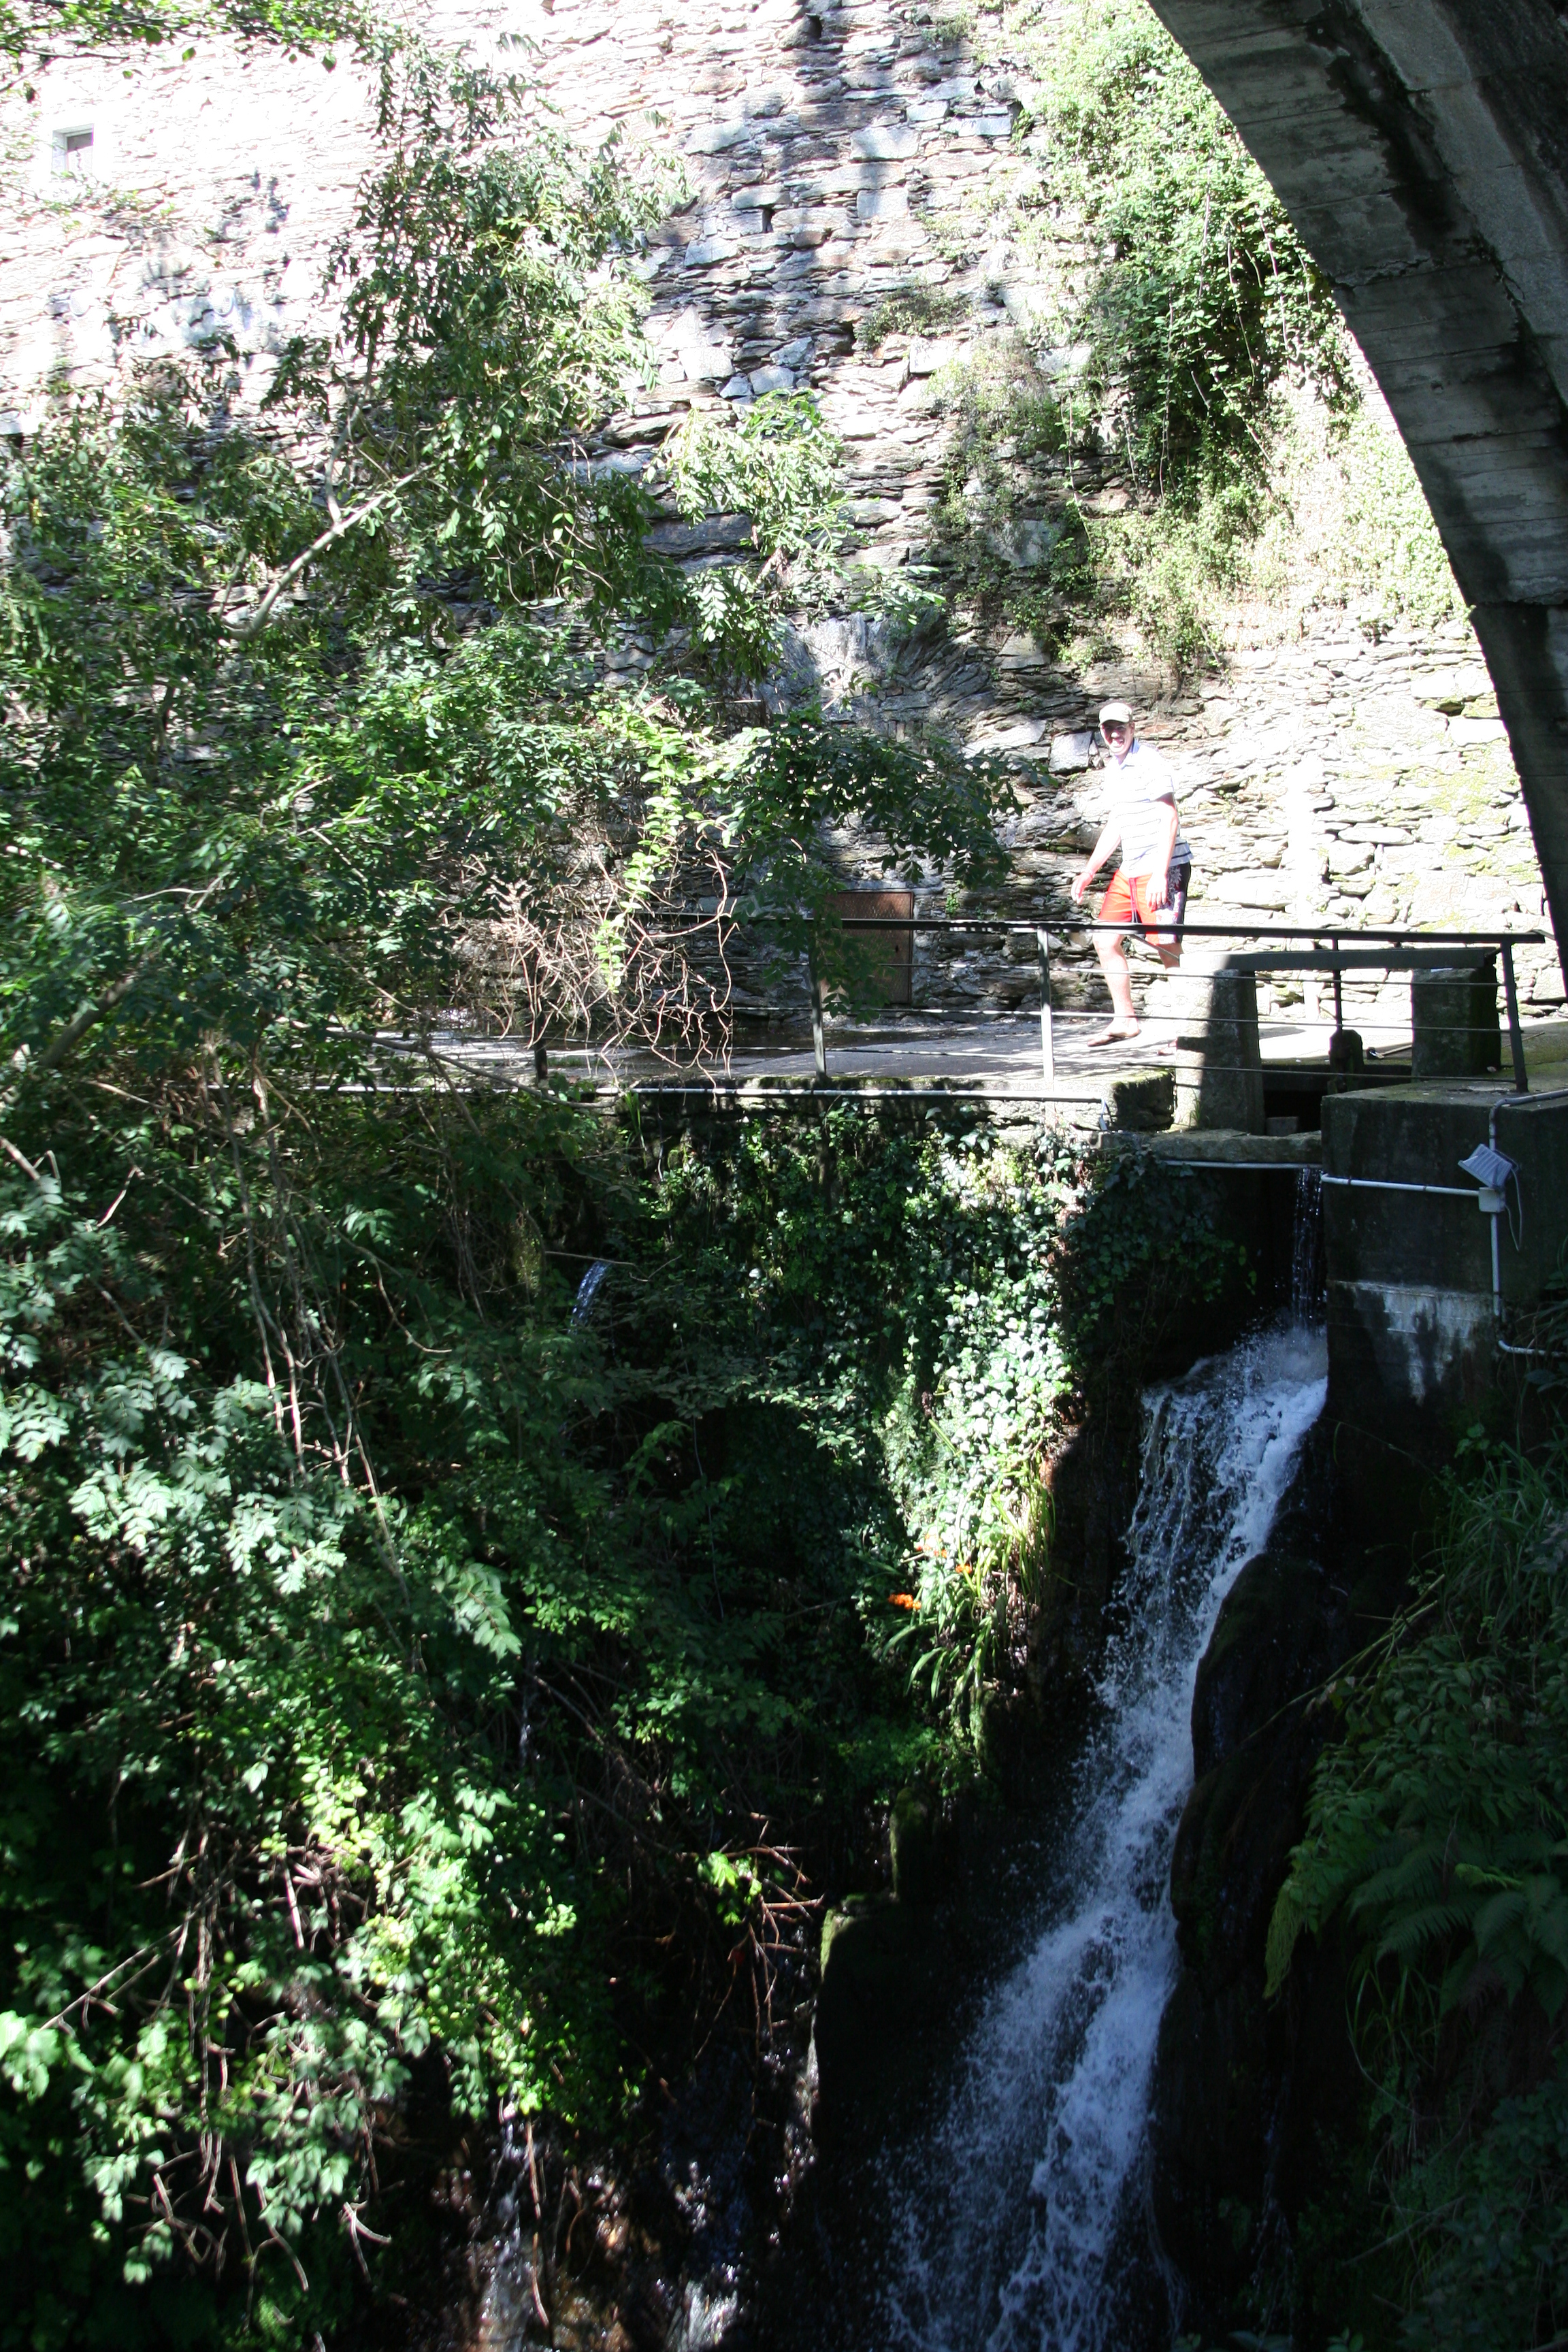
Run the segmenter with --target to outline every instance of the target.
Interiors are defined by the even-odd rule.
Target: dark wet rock
[[[1162,2022],[1152,2102],[1153,2197],[1164,2248],[1194,2288],[1198,2307],[1216,2324],[1228,2320],[1239,2294],[1257,2272],[1267,2222],[1311,2168],[1302,2158],[1321,2120],[1300,2037],[1305,1976],[1286,2002],[1266,2003],[1264,1957],[1269,1917],[1302,1828],[1313,1766],[1335,1718],[1314,1701],[1353,1641],[1351,1595],[1342,1581],[1306,1552],[1273,1548],[1246,1564],[1227,1597],[1197,1676],[1192,1717],[1196,1780],[1176,1834],[1170,1886],[1184,1968]],[[1280,1533],[1300,1540],[1312,1524],[1300,1497],[1280,1513]],[[1317,2019],[1325,2054],[1335,2032]]]
[[[634,2278],[617,2305],[615,2315],[631,2352],[660,2352],[667,2344],[678,2306],[678,2297],[669,2282],[655,2274]]]
[[[908,1787],[896,1797],[889,1817],[889,1851],[895,1898],[901,1906],[921,1907],[934,1900],[942,1881],[940,1811],[928,1791]]]
[[[924,2026],[938,2015],[950,1988],[953,1966],[952,1941],[931,1915],[887,1895],[853,1895],[826,1916],[823,1927],[821,1977],[813,2029],[811,2128],[818,2143],[844,2137],[877,2105],[886,2081]]]
[[[653,551],[679,560],[695,555],[743,551],[752,546],[753,528],[750,516],[717,516],[693,523],[672,521],[657,524],[645,534],[645,544]]]
[[[1154,2118],[1156,2217],[1165,2252],[1199,2288],[1207,2305],[1221,2312],[1250,2273],[1256,2231],[1269,2169],[1268,2040],[1263,2006],[1252,1983],[1234,1983],[1209,1999],[1192,1970],[1183,1974],[1163,2018],[1157,2057]]]
[[[1200,1780],[1220,1763],[1271,1731],[1286,1710],[1331,1671],[1342,1648],[1345,1595],[1316,1560],[1270,1549],[1244,1566],[1227,1597],[1197,1674],[1192,1717],[1194,1775]]]
[[[1134,1400],[1118,1394],[1109,1409],[1093,1415],[1070,1434],[1047,1472],[1053,1526],[1049,1574],[1030,1614],[1027,1679],[1041,1707],[1058,1703],[1063,1687],[1081,1683],[1103,1640],[1105,1608],[1125,1561],[1124,1534],[1136,1496],[1137,1423]]]

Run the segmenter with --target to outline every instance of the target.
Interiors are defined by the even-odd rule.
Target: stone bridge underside
[[[1289,210],[1299,234],[1325,273],[1398,421],[1475,621],[1521,775],[1558,939],[1568,941],[1568,10],[1543,0],[1152,0],[1159,16],[1197,65]]]

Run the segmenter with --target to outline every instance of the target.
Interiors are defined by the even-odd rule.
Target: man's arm
[[[1163,803],[1163,839],[1147,884],[1147,903],[1152,910],[1163,908],[1168,903],[1168,874],[1170,859],[1179,829],[1179,814],[1174,798]]]
[[[1120,841],[1121,832],[1120,820],[1113,814],[1106,823],[1088,860],[1074,881],[1071,895],[1075,903],[1080,903],[1100,867],[1106,862]]]

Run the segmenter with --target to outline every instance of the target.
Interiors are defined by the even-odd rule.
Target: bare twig
[[[346,515],[340,513],[336,520],[270,582],[258,604],[231,624],[235,635],[244,640],[258,634],[269,619],[279,601],[310,565],[332,545],[367,520],[429,469],[420,467],[394,480]]]

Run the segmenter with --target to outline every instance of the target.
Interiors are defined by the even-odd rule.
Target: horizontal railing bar
[[[716,1109],[768,1111],[835,1103],[847,1105],[884,1102],[925,1106],[955,1102],[989,1104],[1001,1108],[1024,1106],[1099,1108],[1109,1123],[1111,1108],[1101,1087],[1074,1092],[1037,1087],[1000,1092],[958,1082],[913,1089],[885,1082],[845,1085],[831,1078],[762,1093],[651,1083],[626,1087],[626,1094],[637,1100],[703,1103]],[[1119,1134],[1132,1131],[1114,1129],[1107,1123],[1098,1131]],[[601,1087],[595,1092],[607,1095],[615,1090]]]
[[[1546,933],[1537,930],[1501,933],[1370,929],[1325,923],[1311,926],[1218,925],[1184,919],[1181,928],[1183,938],[1249,939],[1316,941],[1342,937],[1358,941],[1376,941],[1432,946],[1514,946],[1548,943]],[[984,917],[846,917],[838,919],[843,929],[901,931],[983,931],[1034,934],[1042,929],[1059,937],[1100,931],[1127,935],[1172,928],[1160,920],[1166,909],[1152,909],[1145,921],[1107,922],[1079,919],[1044,918],[1026,919]],[[736,924],[735,929],[766,928],[765,919],[753,926]]]
[[[1406,969],[1415,971],[1441,970],[1464,955],[1494,961],[1500,950],[1476,945],[1467,948],[1426,946],[1342,950],[1328,949],[1279,952],[1243,953],[1228,958],[1224,970],[1238,974],[1263,973],[1271,971],[1352,971],[1370,968],[1385,970]],[[1183,976],[1202,979],[1212,975],[1195,974]]]

